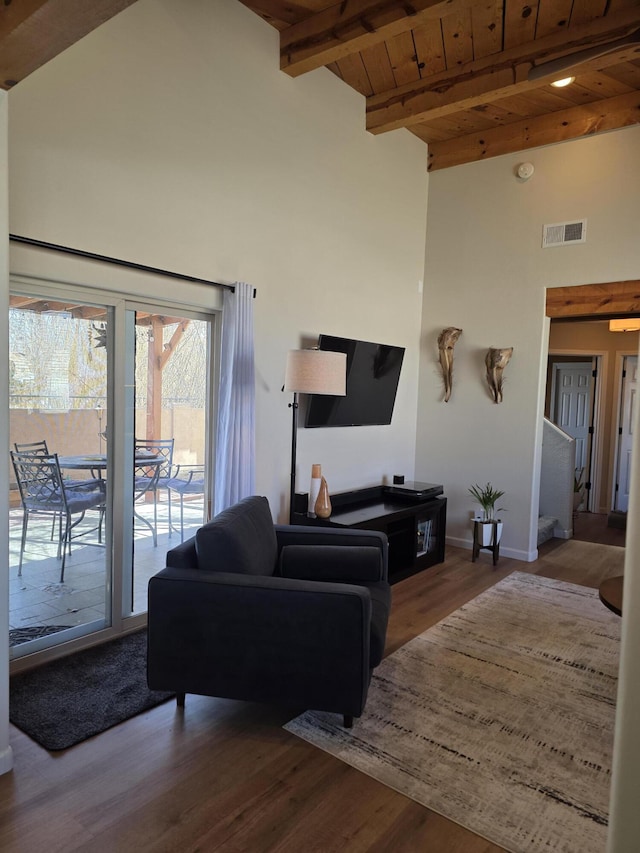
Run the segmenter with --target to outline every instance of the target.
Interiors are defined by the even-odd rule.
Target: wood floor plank
[[[500,853],[501,848],[425,808],[283,730],[282,725],[303,709],[285,709],[189,695],[183,712],[170,701],[62,753],[47,753],[14,727],[10,730],[16,768],[0,778],[0,849],[6,853],[23,853],[89,851],[97,853],[220,851],[258,853],[346,853],[416,853]],[[470,551],[449,547],[445,562],[394,585],[387,655],[514,571],[524,571],[595,587],[605,578],[620,573],[625,549],[596,542],[579,543],[572,558],[561,540],[553,540],[541,547],[538,561],[528,564],[501,557],[496,568],[487,552],[472,564]]]

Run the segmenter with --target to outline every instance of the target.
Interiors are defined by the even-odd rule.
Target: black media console
[[[307,517],[308,494],[296,494],[295,499],[293,523],[300,525],[314,525],[377,530],[385,533],[389,541],[389,576],[392,583],[416,573],[444,560],[447,499],[441,495],[442,487],[431,484],[415,484],[431,487],[415,492],[421,496],[416,498],[408,489],[405,494],[398,494],[395,486],[377,486],[346,492],[331,494],[332,514],[326,519]]]

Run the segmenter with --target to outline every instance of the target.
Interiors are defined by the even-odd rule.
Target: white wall
[[[257,377],[257,491],[268,496],[274,515],[284,519],[288,497],[291,423],[288,395],[281,394],[286,352],[325,332],[408,347],[392,426],[300,431],[298,442],[299,488],[307,489],[312,462],[321,462],[331,491],[369,485],[397,472],[413,476],[421,306],[418,284],[423,275],[427,185],[425,145],[406,131],[375,138],[364,130],[364,99],[323,68],[294,81],[279,70],[278,32],[233,0],[141,0],[16,86],[10,93],[10,227],[14,233],[215,280],[247,280],[258,289],[255,310]],[[45,253],[30,254],[28,271],[46,276],[54,266]],[[24,250],[12,249],[12,272],[24,272]]]
[[[535,559],[540,447],[548,329],[545,317],[545,288],[640,278],[637,228],[640,211],[640,128],[636,127],[436,172],[430,175],[416,467],[417,478],[443,483],[448,497],[448,541],[471,546],[469,516],[474,506],[466,491],[470,483],[488,481],[506,492],[502,553],[523,559]],[[441,381],[437,366],[436,338],[441,328],[451,325],[464,329],[455,351],[453,396],[448,403],[441,402]],[[513,358],[505,371],[504,403],[496,405],[489,398],[484,380],[484,355],[489,347],[514,346]],[[587,217],[587,243],[551,249],[541,249],[542,225]],[[518,162],[532,161],[536,172],[527,183],[514,176]]]

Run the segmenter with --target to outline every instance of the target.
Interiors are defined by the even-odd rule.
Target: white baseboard
[[[500,556],[508,557],[514,559],[526,562],[532,562],[538,559],[538,552],[537,548],[531,551],[524,551],[517,549],[507,548],[500,545]],[[456,537],[451,537],[447,536],[444,543],[469,550],[472,550],[473,542],[471,539],[464,539]]]
[[[573,529],[564,529],[556,527],[553,532],[554,538],[569,539],[573,538]]]
[[[10,772],[13,768],[13,758],[12,749],[9,745],[7,748],[0,753],[0,775]]]

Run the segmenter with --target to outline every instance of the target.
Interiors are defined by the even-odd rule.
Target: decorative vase
[[[321,476],[321,483],[315,505],[315,514],[321,518],[327,518],[331,515],[332,509],[327,483],[325,478]]]
[[[311,471],[311,479],[308,498],[308,506],[307,513],[308,517],[315,518],[316,516],[316,510],[315,508],[321,484],[321,464],[313,464]]]

